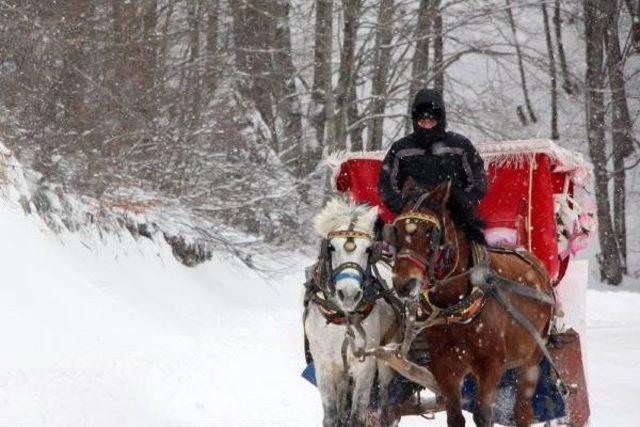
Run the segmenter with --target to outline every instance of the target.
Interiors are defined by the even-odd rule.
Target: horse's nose
[[[344,286],[337,289],[336,294],[337,298],[342,304],[345,308],[349,307],[350,308],[355,307],[359,303],[363,296],[363,291],[360,289],[353,286]]]
[[[405,297],[413,294],[417,291],[419,284],[419,280],[415,278],[410,278],[412,279],[407,280],[403,283],[399,284],[396,288],[399,295]]]

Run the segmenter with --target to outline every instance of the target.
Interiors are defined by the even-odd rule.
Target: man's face
[[[422,128],[427,130],[432,129],[437,126],[438,123],[436,119],[430,118],[423,118],[425,119],[420,119],[418,122],[418,126]]]

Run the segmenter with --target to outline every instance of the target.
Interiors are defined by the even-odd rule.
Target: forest
[[[0,7],[0,138],[38,178],[38,183],[106,203],[177,203],[188,213],[193,228],[207,228],[206,237],[232,229],[268,244],[293,246],[295,241],[313,242],[309,219],[328,198],[328,175],[322,160],[335,151],[383,150],[410,130],[409,107],[414,93],[425,86],[442,89],[447,103],[449,127],[476,142],[546,138],[587,155],[594,167],[593,193],[597,201],[601,280],[617,286],[625,275],[640,275],[640,263],[633,260],[640,249],[636,213],[640,199],[638,132],[640,109],[640,0],[56,0],[1,0]],[[224,244],[235,246],[232,236]]]

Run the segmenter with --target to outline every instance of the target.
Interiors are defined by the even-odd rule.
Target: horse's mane
[[[314,219],[314,226],[317,233],[322,237],[324,237],[333,231],[347,229],[354,215],[356,219],[354,230],[370,234],[373,233],[374,226],[378,213],[378,208],[363,204],[358,204],[338,198],[334,198],[327,203],[320,213],[318,213]]]

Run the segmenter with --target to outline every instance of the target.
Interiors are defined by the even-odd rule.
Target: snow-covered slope
[[[319,416],[319,407],[311,412],[290,402],[292,393],[297,403],[301,397],[316,399],[315,391],[297,376],[302,361],[301,314],[301,289],[297,278],[285,280],[290,267],[306,263],[288,253],[285,261],[268,263],[269,272],[259,274],[231,256],[215,252],[211,261],[189,268],[178,262],[160,231],[150,238],[132,236],[126,228],[107,230],[90,224],[74,232],[53,232],[50,217],[45,221],[35,212],[30,181],[10,153],[3,151],[0,164],[5,166],[0,183],[0,339],[0,425],[59,426],[190,426],[256,424],[286,425],[287,421]],[[276,388],[290,393],[270,392]]]
[[[134,238],[127,233],[99,236],[94,233],[54,234],[37,215],[25,215],[19,205],[6,201],[0,204],[0,268],[3,274],[0,289],[0,335],[3,345],[0,354],[0,425],[81,426],[89,425],[116,426],[209,425],[234,422],[240,416],[249,423],[261,424],[266,407],[258,407],[258,413],[248,409],[263,399],[259,397],[275,384],[291,389],[299,381],[295,371],[287,378],[279,368],[283,362],[293,366],[301,360],[299,290],[267,283],[264,278],[229,256],[215,255],[213,260],[195,268],[185,267],[174,258],[168,245],[163,239]],[[299,383],[300,393],[314,394],[307,386]],[[287,402],[283,395],[278,404]]]

